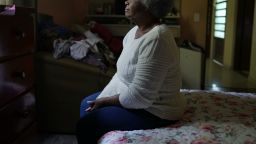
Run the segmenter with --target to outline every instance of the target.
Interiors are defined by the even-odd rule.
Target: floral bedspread
[[[216,92],[195,90],[183,90],[182,92],[188,100],[188,105],[187,110],[181,120],[175,124],[162,128],[146,130],[122,131],[112,131],[105,134],[99,141],[100,144],[127,144],[125,143],[134,144],[256,144],[256,94],[248,93],[220,92]]]

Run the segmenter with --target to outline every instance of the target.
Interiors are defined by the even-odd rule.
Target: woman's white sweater
[[[184,112],[186,103],[185,98],[180,93],[181,79],[179,61],[179,51],[173,37],[171,32],[167,26],[162,24],[155,27],[141,37],[136,39],[135,36],[138,26],[136,26],[130,30],[124,38],[123,43],[123,50],[117,62],[117,71],[111,80],[98,97],[106,97],[115,95],[119,95],[119,100],[122,106],[131,109],[143,109],[163,119],[172,120],[176,120],[180,118]]]

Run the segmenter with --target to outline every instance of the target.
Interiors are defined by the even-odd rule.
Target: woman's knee
[[[85,109],[86,110],[89,106],[89,103],[88,105],[87,101],[91,101],[95,100],[100,93],[101,92],[96,92],[98,93],[95,93],[86,97],[81,101],[80,106],[80,118],[82,118],[86,113]]]

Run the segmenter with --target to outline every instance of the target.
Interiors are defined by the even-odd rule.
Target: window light
[[[227,1],[228,0],[216,0],[216,3],[219,3]]]
[[[225,9],[223,10],[216,10],[215,15],[216,17],[221,16],[226,16],[226,10]]]
[[[219,23],[217,24],[221,23],[225,24],[226,22],[226,17],[216,17],[215,19],[215,23]]]
[[[225,31],[225,24],[215,24],[215,30],[221,31]]]
[[[225,37],[225,32],[221,31],[215,31],[214,34],[215,37],[224,39]]]
[[[216,8],[217,10],[222,9],[226,9],[227,7],[227,2],[222,2],[224,3],[218,3],[216,4]]]

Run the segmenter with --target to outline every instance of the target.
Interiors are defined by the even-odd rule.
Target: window
[[[228,0],[215,0],[215,13],[214,30],[214,37],[215,37],[223,39],[225,38],[225,31],[226,17],[227,1]]]

